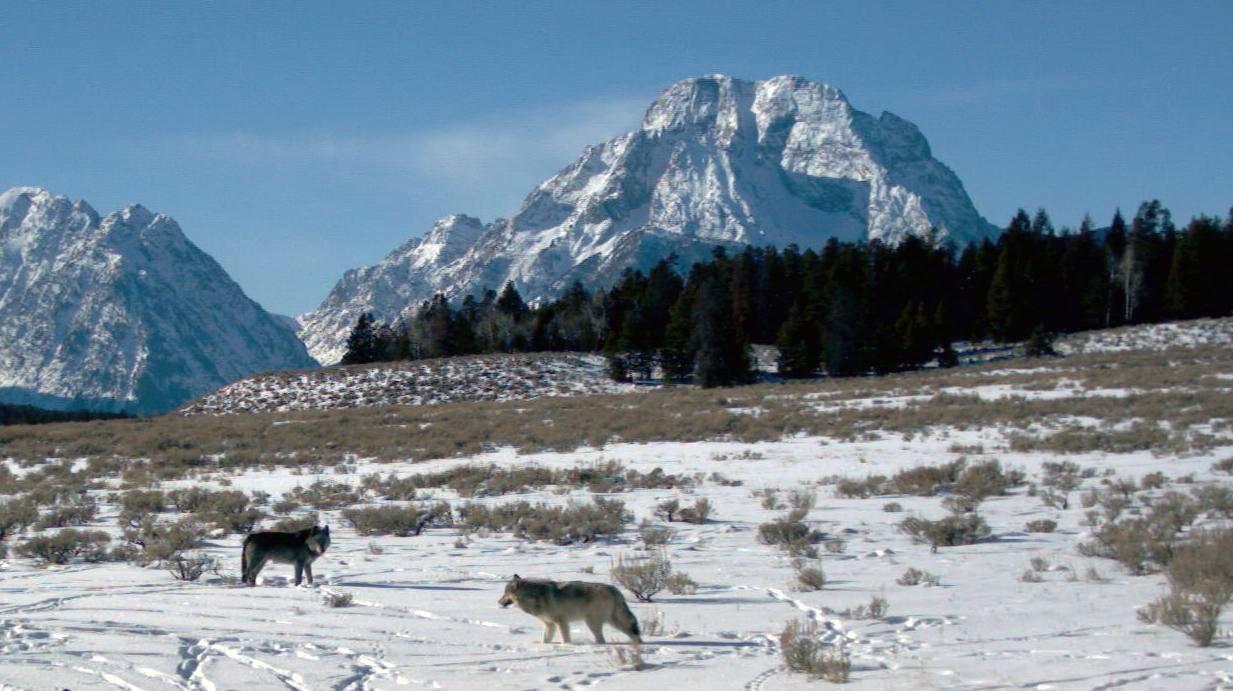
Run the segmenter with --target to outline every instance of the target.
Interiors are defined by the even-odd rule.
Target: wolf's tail
[[[242,548],[241,559],[241,568],[242,582],[248,585],[252,585],[249,581],[249,548],[251,541],[251,534],[245,538]]]
[[[627,635],[636,646],[642,643],[639,624],[637,619],[628,606],[624,599],[618,595],[618,599],[615,605],[613,616],[616,627]]]

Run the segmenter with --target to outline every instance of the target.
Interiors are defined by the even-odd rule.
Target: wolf
[[[330,545],[330,530],[327,524],[325,527],[318,526],[293,532],[261,532],[249,534],[244,541],[242,551],[242,580],[249,586],[255,586],[258,574],[269,560],[295,565],[295,584],[299,586],[305,573],[309,584],[313,584],[312,562],[323,554]]]
[[[597,643],[604,644],[603,627],[606,622],[627,635],[634,645],[640,645],[642,641],[638,622],[618,589],[608,584],[578,581],[561,582],[539,579],[525,579],[516,574],[507,584],[498,604],[505,607],[516,604],[519,608],[541,620],[544,626],[542,642],[549,643],[559,628],[562,643],[570,643],[570,621],[584,620],[592,632]]]

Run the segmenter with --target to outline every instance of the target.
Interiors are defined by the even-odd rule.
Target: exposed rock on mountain
[[[312,354],[324,363],[337,362],[344,353],[347,334],[361,312],[373,311],[380,320],[393,322],[439,291],[454,299],[513,281],[525,299],[548,299],[577,279],[587,286],[606,285],[628,266],[646,268],[673,252],[687,263],[708,257],[714,244],[819,247],[831,236],[842,240],[877,239],[890,242],[936,230],[961,244],[996,231],[976,211],[956,174],[932,157],[928,142],[914,125],[888,112],[878,118],[854,109],[839,89],[789,75],[752,83],[719,75],[685,80],[669,88],[648,110],[639,129],[586,149],[578,160],[532,190],[515,216],[487,224],[459,214],[441,219],[423,237],[409,241],[376,265],[348,272],[318,309],[300,317],[301,335]]]
[[[314,366],[292,329],[252,302],[213,259],[188,240],[172,218],[135,205],[102,218],[86,203],[52,195],[40,188],[14,188],[0,195],[0,401],[66,409],[79,408],[145,413],[168,410],[195,396],[261,370]]]

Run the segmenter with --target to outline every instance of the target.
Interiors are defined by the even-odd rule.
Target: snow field
[[[407,476],[471,464],[568,468],[614,461],[644,473],[656,469],[697,479],[682,490],[634,490],[601,495],[622,500],[635,518],[616,539],[567,546],[521,541],[508,534],[437,526],[414,538],[358,536],[335,511],[322,512],[335,541],[315,566],[316,586],[294,588],[292,567],[271,563],[257,588],[238,587],[240,536],[215,534],[199,551],[219,559],[221,569],[193,583],[176,582],[164,569],[121,563],[42,566],[16,556],[0,561],[0,688],[159,689],[615,688],[788,689],[814,685],[783,668],[778,636],[790,619],[817,621],[820,641],[851,658],[851,689],[1132,688],[1233,689],[1233,658],[1226,635],[1211,648],[1197,648],[1181,632],[1139,621],[1135,612],[1165,592],[1163,575],[1131,576],[1112,560],[1084,557],[1076,547],[1090,537],[1080,495],[1102,483],[1163,473],[1168,481],[1151,495],[1233,480],[1211,466],[1233,456],[1233,433],[1227,424],[1201,425],[1216,443],[1179,451],[1066,454],[1010,451],[1009,442],[1023,427],[1000,424],[962,429],[937,425],[901,434],[870,431],[848,440],[803,435],[770,442],[618,443],[566,452],[523,454],[509,447],[446,461],[380,463],[362,458],[335,468],[247,470],[161,483],[162,489],[202,485],[281,495],[320,479],[357,484],[367,474]],[[540,644],[541,624],[528,614],[496,605],[509,576],[607,581],[614,558],[642,554],[637,525],[668,497],[689,505],[702,496],[714,503],[712,520],[700,525],[673,523],[674,537],[666,548],[674,567],[700,584],[696,595],[658,594],[650,604],[627,599],[646,630],[641,670],[619,660],[616,650],[628,650],[623,634],[608,629],[609,645],[596,646],[582,624],[574,624],[572,645]],[[942,497],[889,495],[863,499],[837,497],[833,482],[950,462],[962,456],[974,463],[994,458],[1039,484],[1046,462],[1070,461],[1090,472],[1065,509],[1051,508],[1020,486],[979,506],[994,535],[974,545],[929,550],[897,528],[905,516],[943,517]],[[972,385],[952,387],[953,373],[938,390],[994,403],[1006,397],[1100,400],[1169,387],[1136,381],[1135,389],[1075,387],[1066,359],[955,373]],[[820,591],[798,592],[790,558],[757,540],[757,527],[787,512],[763,507],[763,493],[813,488],[818,498],[807,523],[844,547],[836,552],[819,545],[827,585]],[[802,403],[825,413],[917,405],[926,400],[913,390],[872,391],[858,387],[800,396]],[[466,500],[444,489],[421,490],[420,501],[587,503],[593,495],[579,487],[548,487],[517,494]],[[889,611],[880,619],[859,619],[843,612],[868,604],[873,596],[886,599]],[[117,506],[104,502],[93,528],[119,535]],[[937,576],[939,585],[901,585],[896,581],[911,567]],[[1045,518],[1058,522],[1053,533],[1028,533],[1024,524]],[[354,598],[350,607],[328,607],[325,599],[336,594]],[[1226,387],[1233,372],[1216,372],[1205,386]],[[1079,416],[1076,421],[1092,426],[1125,424]],[[1031,427],[1035,435],[1061,423],[1051,418]],[[742,401],[739,414],[759,415],[761,408]],[[1233,629],[1233,615],[1225,611],[1221,629]],[[1021,579],[1031,569],[1039,583]],[[1199,526],[1222,524],[1204,517]]]
[[[659,595],[653,603],[629,602],[643,624],[661,618],[663,633],[645,636],[642,672],[617,666],[610,646],[595,646],[582,625],[574,624],[574,645],[540,644],[540,623],[525,613],[495,605],[510,575],[605,581],[614,556],[639,552],[633,525],[617,541],[567,546],[525,542],[504,534],[463,536],[454,528],[431,529],[419,538],[360,538],[329,511],[335,543],[316,565],[318,586],[294,588],[290,566],[271,564],[257,589],[228,584],[238,574],[239,536],[211,540],[203,551],[222,560],[221,574],[182,584],[160,569],[121,564],[37,567],[25,560],[8,559],[0,573],[1,680],[11,688],[387,688],[417,686],[449,688],[578,688],[601,683],[614,689],[701,683],[716,688],[796,688],[808,681],[781,669],[777,637],[787,619],[807,616],[820,622],[824,640],[852,656],[852,688],[1090,688],[1106,685],[1212,689],[1228,683],[1233,664],[1226,648],[1195,649],[1181,633],[1137,622],[1134,609],[1161,594],[1163,577],[1128,577],[1111,561],[1081,557],[1074,547],[1083,538],[1082,509],[1052,510],[1022,491],[986,501],[981,510],[996,538],[976,545],[930,550],[911,541],[895,527],[906,514],[941,517],[940,498],[901,496],[841,500],[823,486],[808,521],[846,544],[843,553],[822,552],[827,586],[817,592],[794,592],[789,559],[755,539],[757,525],[785,512],[764,509],[752,490],[803,487],[831,475],[859,478],[953,459],[952,444],[997,448],[997,432],[979,431],[839,444],[806,437],[771,443],[658,443],[526,456],[503,450],[473,458],[408,465],[359,463],[354,474],[319,477],[352,481],[369,472],[424,473],[467,462],[565,467],[611,459],[645,472],[721,474],[732,486],[705,480],[690,491],[638,490],[616,494],[639,519],[652,516],[656,503],[668,497],[708,497],[717,507],[712,521],[704,525],[672,524],[677,534],[668,549],[675,569],[687,573],[702,586],[696,596]],[[1221,482],[1207,470],[1218,453],[1163,459],[1144,454],[1067,456],[1084,467],[1136,478],[1154,470]],[[276,495],[318,478],[284,470],[231,477],[232,487]],[[488,498],[478,501],[586,501],[590,493],[577,489]],[[883,620],[850,620],[831,613],[867,603],[875,595],[890,602]],[[1036,477],[1049,455],[998,453],[1001,462]],[[896,580],[911,566],[939,576],[939,587],[897,585]],[[1034,556],[1050,563],[1040,584],[1018,580]],[[1048,517],[1060,523],[1053,534],[1026,534],[1023,524]],[[322,599],[335,591],[353,595],[353,607],[329,608]],[[887,513],[881,507],[890,500],[902,504],[905,513]],[[1084,576],[1092,567],[1109,581],[1089,582]],[[113,528],[114,506],[98,523]],[[452,493],[438,489],[433,496],[458,503]],[[609,630],[609,640],[624,646],[622,634]]]

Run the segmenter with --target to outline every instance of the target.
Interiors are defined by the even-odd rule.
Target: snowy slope
[[[251,301],[214,260],[189,241],[172,218],[135,205],[101,218],[87,203],[51,194],[39,188],[14,188],[0,195],[0,400],[54,407],[88,407],[142,412],[166,410],[189,398],[260,370],[314,365],[292,330]]]
[[[876,117],[855,109],[838,89],[790,75],[754,82],[716,75],[682,81],[668,89],[647,111],[640,129],[586,149],[578,160],[532,190],[515,216],[485,225],[471,217],[455,215],[440,220],[423,237],[404,244],[374,266],[349,271],[317,310],[301,316],[302,336],[312,354],[325,364],[340,360],[346,336],[360,313],[372,310],[380,320],[394,321],[439,291],[453,298],[514,282],[526,299],[549,298],[576,279],[590,286],[610,282],[627,266],[647,267],[674,251],[686,262],[708,257],[713,244],[820,247],[828,238],[897,240],[934,229],[960,243],[989,235],[995,229],[977,213],[955,173],[933,158],[927,141],[914,125],[888,112]]]
[[[427,405],[464,401],[497,400],[522,400],[546,397],[621,393],[635,390],[635,385],[614,383],[608,375],[604,358],[596,354],[560,354],[490,355],[323,368],[291,372],[275,372],[248,377],[213,391],[181,408],[183,414],[219,414],[319,410],[387,405]]]

